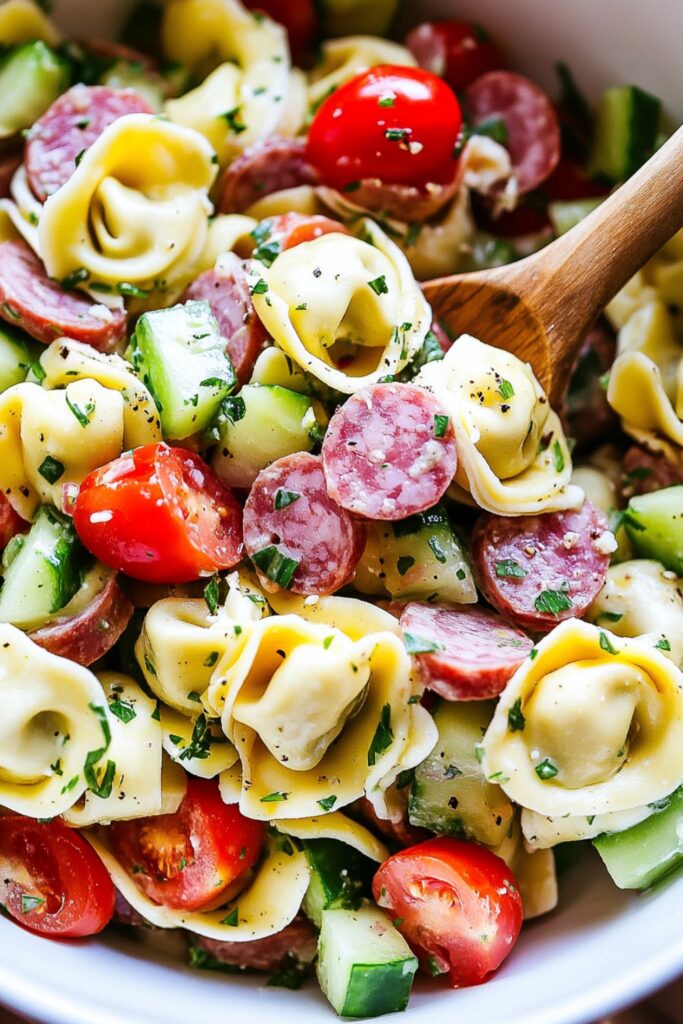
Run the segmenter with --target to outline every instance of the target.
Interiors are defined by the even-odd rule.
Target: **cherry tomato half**
[[[485,29],[475,23],[452,19],[445,19],[420,24],[407,35],[405,42],[407,47],[412,53],[420,66],[443,78],[454,91],[459,92],[484,73],[505,67],[500,51]]]
[[[199,456],[180,448],[173,448],[161,442],[136,449],[91,473],[82,483],[74,505],[73,520],[82,542],[100,561],[137,579],[154,583],[182,583],[234,566],[242,557],[242,510],[234,496]]]
[[[216,781],[188,777],[187,793],[176,813],[112,823],[111,838],[115,852],[140,889],[154,902],[174,909],[195,910],[217,902],[228,886],[253,866],[260,856],[266,825],[242,816],[237,805],[223,804]]]
[[[2,552],[13,536],[23,530],[28,530],[29,526],[16,512],[4,494],[0,494],[0,552]]]
[[[436,838],[398,852],[381,865],[373,880],[373,893],[377,904],[391,911],[391,917],[400,921],[398,927],[419,959],[422,969],[431,975],[446,974],[454,987],[478,984],[499,966],[512,949],[521,929],[523,914],[522,903],[516,880],[504,862],[490,851],[476,844],[448,838]]]
[[[287,250],[305,242],[311,241],[328,233],[342,233],[348,235],[348,231],[343,224],[325,216],[319,215],[309,215],[293,212],[269,217],[270,231],[267,240],[279,242],[281,251]]]
[[[335,91],[320,107],[311,124],[308,142],[308,157],[326,184],[339,190],[365,179],[377,179],[386,184],[401,184],[423,187],[430,183],[448,184],[454,179],[457,167],[456,144],[461,133],[462,119],[459,104],[452,90],[438,77],[422,69],[389,65],[380,65],[358,75]]]
[[[27,930],[53,938],[81,937],[95,934],[102,930],[111,919],[114,911],[115,891],[108,873],[94,850],[78,832],[66,827],[58,818],[48,822],[39,822],[19,815],[11,814],[0,818],[0,902],[15,919]]]
[[[283,25],[287,32],[291,51],[295,62],[299,61],[312,44],[318,25],[314,4],[312,0],[245,0],[245,6],[250,10],[264,13],[273,20]]]

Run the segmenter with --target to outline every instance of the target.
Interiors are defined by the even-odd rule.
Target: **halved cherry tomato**
[[[4,494],[0,494],[0,552],[2,552],[13,536],[23,530],[28,530],[29,526],[16,512]]]
[[[315,239],[329,233],[349,233],[345,226],[339,222],[322,215],[309,215],[293,212],[269,217],[270,230],[267,241],[278,241],[282,251],[293,248],[298,245]]]
[[[504,62],[499,49],[486,30],[478,24],[456,19],[444,19],[420,24],[407,35],[405,42],[420,66],[443,78],[454,91],[459,92],[484,73],[504,67]]]
[[[249,10],[262,12],[285,27],[289,38],[290,48],[295,62],[300,60],[312,44],[318,25],[318,21],[313,0],[245,0],[245,5]]]
[[[432,975],[447,974],[453,987],[478,984],[499,966],[512,949],[521,929],[523,914],[522,902],[515,878],[504,862],[490,851],[476,844],[448,838],[437,838],[398,852],[381,865],[373,880],[373,893],[377,903],[391,912],[391,916],[419,959],[422,969]]]
[[[58,818],[48,822],[40,822],[19,815],[11,814],[0,818],[0,902],[18,923],[28,930],[48,937],[61,938],[89,936],[101,931],[111,919],[114,911],[115,891],[108,873],[94,850],[78,832],[66,827]]]
[[[91,473],[82,483],[74,505],[73,518],[76,529],[86,548],[105,564],[146,582],[171,584],[190,581],[237,564],[242,555],[242,509],[232,493],[197,454],[161,442],[136,449]]]
[[[455,177],[457,166],[456,144],[462,130],[462,118],[458,102],[453,92],[440,78],[423,69],[381,64],[358,75],[335,91],[320,107],[311,124],[307,150],[309,159],[319,172],[324,183],[338,189],[346,188],[356,181],[377,179],[386,184],[401,184],[423,187],[430,183],[450,183]]]
[[[261,853],[266,825],[242,816],[237,805],[223,804],[216,781],[188,777],[187,793],[176,813],[112,823],[111,827],[112,846],[121,862],[142,891],[156,903],[175,909],[196,910],[217,902],[228,887],[255,864]]]

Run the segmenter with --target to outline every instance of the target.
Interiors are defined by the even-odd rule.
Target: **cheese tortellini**
[[[607,396],[610,404],[621,418],[624,430],[646,446],[663,451],[674,461],[682,459],[683,437],[683,273],[683,231],[677,234],[625,287],[608,307],[607,314],[618,331],[617,357],[610,373]]]
[[[310,74],[310,82],[308,92],[311,112],[314,113],[327,97],[343,84],[362,72],[375,66],[384,64],[416,67],[416,60],[408,49],[396,43],[373,36],[358,35],[329,40],[322,44],[320,59]]]
[[[218,665],[204,698],[205,705],[221,717],[224,730],[238,750],[242,768],[241,810],[250,817],[269,820],[304,817],[339,808],[366,794],[381,818],[400,817],[400,808],[387,791],[401,771],[419,764],[437,740],[432,718],[413,699],[419,692],[403,642],[391,631],[370,632],[355,641],[338,627],[310,622],[295,613],[268,617],[244,630],[242,647],[228,652]]]
[[[61,36],[57,29],[34,0],[6,0],[0,7],[0,46],[8,47],[35,40],[41,40],[50,45],[55,45],[60,42]]]
[[[552,817],[597,815],[628,811],[667,797],[683,780],[683,674],[645,639],[621,637],[580,620],[566,620],[538,644],[534,657],[526,660],[507,685],[483,741],[483,767],[488,778],[499,783],[511,799],[528,810]]]
[[[68,810],[94,781],[96,786],[102,781],[102,771],[106,775],[111,735],[111,718],[102,686],[89,670],[75,663],[47,652],[35,644],[20,630],[9,624],[0,624],[0,698],[3,710],[0,720],[0,804],[13,811],[33,817],[52,817]]]
[[[570,483],[572,468],[571,457],[559,418],[552,409],[530,366],[512,354],[485,344],[468,335],[462,335],[451,347],[443,360],[426,364],[416,378],[416,382],[434,392],[451,415],[458,447],[459,462],[452,491],[455,497],[470,497],[483,509],[508,516],[538,513],[577,507],[583,502],[583,491]]]
[[[278,346],[298,364],[319,380],[347,395],[385,376],[399,372],[419,350],[431,325],[431,313],[406,259],[396,245],[371,220],[361,222],[358,238],[342,233],[327,234],[280,253],[268,269],[256,263],[251,272],[251,289],[257,313]]]
[[[291,69],[286,33],[282,26],[262,15],[255,16],[235,0],[172,0],[165,9],[162,33],[165,51],[171,59],[180,61],[198,72],[211,71],[200,85],[180,98],[168,101],[165,110],[171,121],[195,129],[209,140],[223,165],[259,139],[275,134],[294,135],[303,121],[306,101],[304,75]]]
[[[200,133],[148,114],[129,114],[113,122],[87,150],[68,181],[47,200],[41,214],[38,232],[40,254],[50,275],[60,280],[77,271],[86,271],[89,283],[114,290],[122,282],[146,290],[169,288],[190,278],[206,243],[211,205],[207,196],[217,171],[213,149]]]
[[[527,849],[520,825],[518,814],[513,819],[505,839],[492,850],[501,857],[512,871],[518,884],[523,904],[525,921],[536,918],[554,909],[558,901],[558,889],[554,856],[549,849],[541,848]]]

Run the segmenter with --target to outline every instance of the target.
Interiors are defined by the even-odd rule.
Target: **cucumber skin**
[[[654,150],[657,140],[661,103],[657,98],[632,85],[612,87],[604,94],[597,111],[594,148],[591,160],[591,172],[605,177],[614,182],[626,180],[645,162]]]
[[[671,794],[669,806],[621,833],[607,834],[596,838],[593,842],[615,884],[622,889],[646,889],[668,876],[683,864],[683,786]]]
[[[639,556],[660,561],[667,569],[683,576],[683,485],[667,488],[631,499],[624,518],[624,525],[629,538]]]
[[[377,867],[370,859],[345,844],[333,839],[304,840],[304,848],[308,858],[311,875],[311,880],[303,901],[303,910],[316,927],[321,928],[323,910],[333,908],[353,909],[359,906],[361,896],[370,895],[372,877]]]
[[[415,971],[405,971],[403,965],[399,974],[398,964],[372,965],[355,964],[352,969],[344,1005],[339,1012],[340,1016],[358,1019],[376,1016],[406,1010],[408,1003]]]
[[[2,125],[10,134],[31,126],[70,85],[70,68],[68,63],[41,40],[22,43],[5,54],[0,62],[0,88],[3,98],[3,108],[0,118]],[[32,88],[27,88],[27,74]]]
[[[27,344],[28,340],[19,330],[3,323],[0,327],[0,393],[17,383],[23,382],[26,378],[32,358]]]

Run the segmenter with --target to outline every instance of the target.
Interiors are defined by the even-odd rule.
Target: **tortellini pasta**
[[[608,832],[622,832],[655,813],[653,807],[645,805],[624,811],[590,815],[567,815],[560,817],[549,816],[525,809],[521,813],[521,826],[526,847],[535,853],[545,851],[561,843],[587,840]]]
[[[683,446],[683,280],[683,232],[679,232],[625,287],[609,306],[607,312],[618,331],[617,357],[610,373],[607,396],[610,404],[620,416],[625,430],[637,440],[652,448],[662,450],[673,460],[680,460]]]
[[[39,250],[48,273],[60,280],[77,271],[86,271],[88,283],[113,290],[122,282],[144,290],[163,289],[189,279],[206,244],[211,206],[207,194],[216,174],[215,153],[200,133],[148,114],[129,114],[113,122],[87,150],[68,181],[46,201],[38,227]]]
[[[291,70],[286,33],[281,25],[262,15],[255,16],[235,0],[173,0],[165,8],[162,33],[164,49],[171,59],[180,61],[199,73],[211,71],[199,86],[178,99],[168,101],[165,110],[171,121],[195,129],[208,139],[218,154],[220,163],[225,164],[257,140],[274,134],[294,135],[303,121],[306,101],[305,84],[301,73]]]
[[[228,651],[214,674],[204,699],[205,705],[221,717],[224,730],[237,748],[242,766],[241,810],[253,819],[303,818],[342,807],[365,794],[382,818],[400,817],[400,809],[387,792],[401,770],[413,767],[426,755],[437,740],[433,721],[421,707],[410,700],[420,693],[403,643],[392,631],[371,632],[356,640],[333,626],[312,623],[295,614],[268,617],[244,630],[242,647]]]
[[[7,47],[34,40],[41,40],[51,45],[55,45],[60,41],[61,36],[54,24],[47,18],[43,10],[32,0],[6,0],[0,6],[0,46]]]
[[[488,778],[499,783],[510,798],[524,808],[550,817],[589,816],[631,810],[666,797],[683,781],[683,674],[645,639],[621,637],[580,620],[566,620],[542,640],[507,685],[482,742],[484,770]]]
[[[347,395],[385,376],[399,372],[419,350],[431,325],[431,312],[402,252],[372,221],[362,221],[357,238],[341,233],[327,234],[280,253],[269,268],[254,264],[251,274],[251,289],[257,313],[278,346],[305,370],[324,383]]]
[[[96,787],[102,782],[102,771],[106,776],[111,734],[111,718],[102,686],[88,669],[43,650],[20,630],[8,624],[0,624],[0,695],[3,711],[0,721],[0,804],[15,812],[35,817],[51,817],[66,812],[94,782]]]
[[[588,611],[587,619],[599,626],[605,626],[618,636],[647,639],[683,669],[683,597],[681,593],[683,581],[656,561],[636,559],[609,567],[605,584]]]
[[[318,108],[331,93],[358,74],[372,67],[383,64],[416,67],[416,60],[408,49],[396,43],[373,36],[358,35],[325,41],[322,46],[320,59],[310,74],[310,83],[308,91],[311,113],[315,113]]]
[[[583,491],[570,483],[572,468],[571,457],[559,418],[552,409],[530,366],[510,353],[487,345],[468,335],[462,335],[451,347],[443,360],[426,364],[416,378],[416,382],[434,392],[451,415],[458,448],[459,462],[452,491],[456,498],[470,496],[482,509],[506,515],[521,515],[578,507],[583,502]]]
[[[503,841],[493,851],[504,860],[513,873],[518,884],[523,905],[525,920],[529,920],[550,912],[558,903],[558,890],[554,855],[547,849],[541,848],[527,849],[525,843],[520,825],[519,816],[515,816]]]
[[[161,726],[155,715],[156,703],[146,695],[135,681],[120,673],[106,672],[99,678],[109,703],[111,739],[106,756],[113,766],[109,793],[99,795],[87,790],[81,802],[70,809],[64,817],[68,824],[82,828],[94,824],[158,814],[162,812],[162,759]],[[182,799],[182,787],[177,793]]]
[[[221,732],[219,722],[207,721],[206,716],[201,713],[193,720],[176,711],[162,706],[160,710],[160,718],[163,735],[163,748],[172,760],[190,774],[206,779],[214,778],[234,765],[238,756],[234,747]]]

